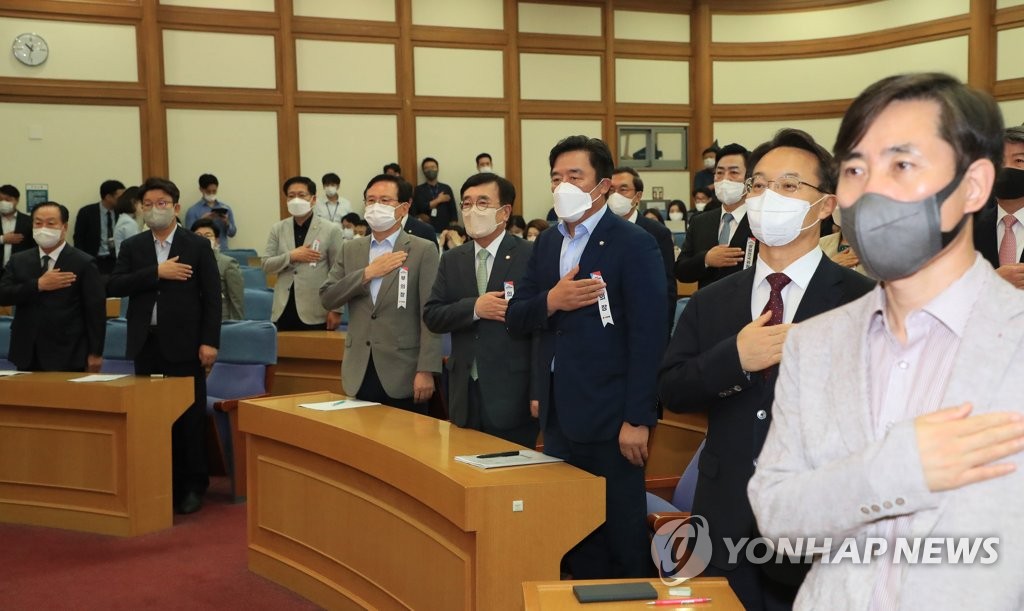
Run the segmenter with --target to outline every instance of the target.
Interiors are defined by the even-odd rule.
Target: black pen
[[[506,452],[502,452],[486,454],[482,454],[477,456],[478,459],[492,458],[507,457],[517,456],[520,454],[519,451],[508,451]]]

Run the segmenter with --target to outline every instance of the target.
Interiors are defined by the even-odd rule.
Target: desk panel
[[[329,392],[342,393],[341,378],[341,364],[344,354],[346,333],[342,331],[283,331],[278,333],[278,361],[275,371],[273,395],[287,395],[311,392]]]

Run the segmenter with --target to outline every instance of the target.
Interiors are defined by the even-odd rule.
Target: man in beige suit
[[[1002,119],[993,99],[944,74],[913,74],[886,78],[868,88],[850,105],[834,145],[840,165],[837,193],[843,228],[869,274],[883,282],[864,298],[795,326],[788,334],[776,388],[772,425],[747,491],[761,532],[770,539],[816,538],[817,559],[797,596],[797,609],[1024,609],[1024,585],[1019,578],[1024,559],[1023,471],[1017,469],[1024,440],[1024,295],[1000,279],[973,247],[972,215],[986,204],[1002,154]],[[974,549],[973,560],[955,556],[955,549]],[[842,548],[857,547],[857,560],[841,556]]]
[[[319,289],[327,278],[331,267],[339,258],[343,239],[339,226],[312,213],[316,198],[316,184],[307,177],[297,176],[287,180],[283,187],[290,217],[275,223],[270,232],[262,261],[263,272],[277,274],[271,318],[280,331],[336,329],[340,322],[340,309],[330,312],[320,304]]]
[[[324,308],[336,309],[349,304],[349,326],[342,369],[342,382],[346,395],[426,414],[426,402],[434,392],[433,375],[441,372],[441,339],[422,322],[422,308],[429,297],[438,269],[438,253],[435,244],[402,231],[400,221],[409,211],[412,187],[400,177],[380,175],[371,180],[364,192],[365,216],[373,234],[345,242],[338,260],[320,289],[321,302]]]

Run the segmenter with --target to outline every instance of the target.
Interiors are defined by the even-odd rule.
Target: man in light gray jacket
[[[883,283],[863,298],[796,326],[788,334],[776,389],[772,425],[748,490],[760,531],[769,538],[798,545],[797,538],[815,538],[816,561],[797,596],[797,609],[1024,609],[1024,586],[1019,577],[1024,558],[1023,472],[1016,468],[1024,441],[1024,296],[994,273],[990,264],[974,251],[971,215],[986,204],[1002,154],[1002,118],[992,98],[944,74],[912,74],[886,78],[865,90],[846,112],[834,147],[840,166],[837,194],[844,231],[869,274]]]

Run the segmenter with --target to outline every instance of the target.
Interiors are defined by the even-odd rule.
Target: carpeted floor
[[[202,510],[189,516],[175,516],[174,528],[136,538],[122,538],[37,527],[0,524],[0,609],[10,611],[54,609],[97,610],[230,609],[290,611],[317,609],[315,605],[293,593],[248,571],[246,557],[246,506],[228,503],[226,478],[214,478]]]

